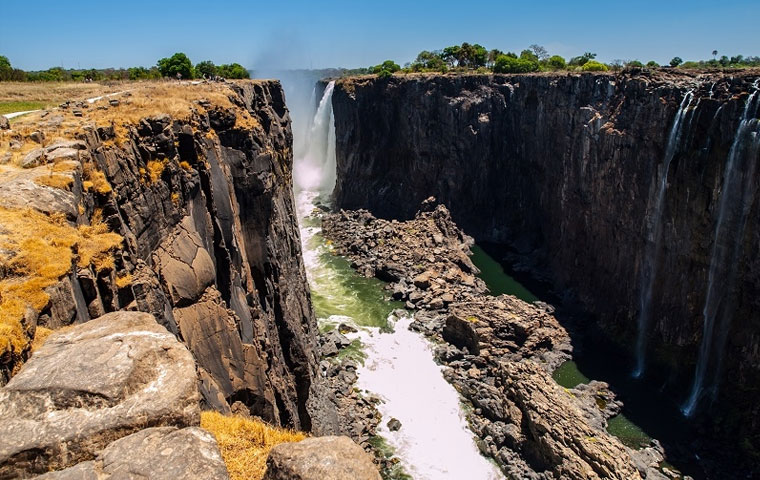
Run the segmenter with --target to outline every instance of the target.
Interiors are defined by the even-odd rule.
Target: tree
[[[175,53],[172,57],[159,59],[157,63],[158,68],[162,76],[172,78],[177,77],[177,74],[180,74],[182,78],[187,79],[193,78],[193,65],[189,58],[183,53]]]
[[[505,53],[498,49],[493,49],[488,52],[488,56],[486,65],[490,68],[492,68],[494,64],[497,57],[504,54]]]
[[[537,63],[538,63],[539,59],[539,58],[532,50],[526,49],[521,52],[520,57],[522,59]]]
[[[650,62],[647,62],[646,66],[650,68],[655,68],[659,67],[659,65],[656,61],[652,60],[648,61]]]
[[[196,74],[203,77],[210,78],[217,75],[217,68],[213,62],[209,60],[203,61],[198,63],[195,67]]]
[[[712,53],[713,59],[716,59],[718,52],[717,50],[713,50]]]
[[[548,58],[547,63],[548,67],[554,70],[562,70],[566,68],[566,62],[564,58],[558,55],[555,55]]]
[[[9,60],[6,56],[0,56],[0,80],[10,80],[12,76],[13,69]]]
[[[216,67],[216,74],[225,78],[234,79],[243,79],[250,78],[249,72],[241,65],[237,63],[233,63],[231,64],[226,64]]]
[[[644,66],[643,63],[637,60],[633,60],[628,62],[624,65],[628,68],[640,68]]]
[[[425,71],[439,71],[444,72],[447,70],[447,66],[441,55],[441,51],[421,51],[418,55],[414,62],[410,66],[411,70],[416,72]]]
[[[675,68],[676,67],[683,63],[683,61],[679,56],[678,58],[677,56],[670,60],[670,66]]]
[[[589,52],[585,52],[583,55],[571,58],[568,65],[575,66],[582,66],[589,61],[595,59],[597,54]]]
[[[400,66],[391,60],[387,60],[380,64],[372,67],[372,73],[377,74],[381,78],[385,78],[389,77],[394,73],[400,70],[401,68]]]
[[[540,61],[548,60],[549,56],[548,51],[542,46],[535,44],[533,44],[528,47]]]
[[[461,46],[453,46],[445,47],[442,52],[442,59],[447,62],[447,64],[451,67],[457,66],[458,59],[460,55]]]

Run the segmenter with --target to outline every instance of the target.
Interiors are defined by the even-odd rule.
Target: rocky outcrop
[[[81,463],[69,468],[35,477],[41,480],[104,480],[114,478],[147,478],[159,480],[192,480],[202,478],[212,480],[228,480],[229,476],[215,439],[209,432],[197,427],[191,427],[180,429],[168,427],[146,429],[115,441],[102,450],[94,460]]]
[[[51,300],[36,312],[29,309],[22,327],[31,338],[37,325],[54,328],[99,317],[110,311],[129,310],[148,312],[187,345],[196,360],[204,405],[227,413],[234,402],[241,402],[253,414],[273,423],[304,430],[331,430],[330,402],[317,377],[316,326],[302,262],[292,194],[292,164],[290,120],[279,83],[270,81],[171,86],[181,90],[175,103],[187,109],[187,115],[150,114],[151,91],[135,90],[118,105],[110,104],[106,112],[123,111],[128,119],[146,112],[145,119],[123,123],[98,123],[98,113],[87,112],[92,124],[73,118],[68,110],[59,110],[70,130],[62,131],[61,123],[38,125],[45,138],[69,134],[77,139],[67,148],[40,147],[46,165],[7,173],[0,179],[1,205],[11,209],[28,206],[46,214],[63,215],[70,225],[102,224],[123,238],[120,248],[110,252],[111,260],[97,265],[74,265],[69,273],[46,291]],[[72,180],[58,189],[34,179],[51,171],[50,154],[64,150],[76,153],[76,158],[54,161],[56,166],[68,161],[74,168],[60,170]],[[29,353],[27,349],[2,356],[6,376]]]
[[[264,480],[342,480],[346,479],[365,480],[380,480],[380,476],[369,455],[360,447],[347,437],[329,437],[310,438],[297,443],[286,443],[275,446],[271,451],[267,463],[267,471]]]
[[[0,439],[0,478],[23,478],[53,470],[62,470],[45,478],[102,478],[127,473],[154,478],[193,478],[194,471],[205,478],[227,479],[227,472],[212,435],[196,427],[200,420],[200,399],[194,361],[188,350],[149,314],[133,312],[114,312],[51,336],[6,386],[0,389]]]
[[[641,281],[652,230],[646,226],[654,208],[651,199],[663,176],[662,168],[672,124],[687,90],[695,95],[674,144],[663,205],[661,242],[653,249],[655,270],[650,308],[652,321],[646,332],[650,375],[658,386],[666,382],[676,403],[686,400],[702,339],[708,276],[728,159],[757,71],[695,75],[639,71],[616,75],[568,74],[516,75],[399,76],[388,79],[353,78],[337,80],[333,96],[338,176],[334,197],[337,207],[349,209],[365,208],[384,218],[411,219],[420,201],[433,194],[448,207],[462,229],[479,240],[509,245],[514,252],[509,262],[551,282],[565,300],[591,312],[604,333],[631,356],[635,344],[642,293]],[[712,411],[727,415],[718,427],[756,452],[760,439],[760,411],[755,400],[760,379],[760,331],[756,319],[760,286],[757,264],[760,236],[756,192],[744,204],[749,210],[745,229],[717,239],[736,251],[734,283],[723,281],[721,309],[706,383],[721,390]],[[750,154],[739,178],[748,186],[760,182]]]
[[[411,328],[434,338],[439,345],[434,351],[438,360],[447,367],[444,376],[472,405],[468,421],[478,438],[481,451],[495,460],[509,478],[613,478],[617,479],[662,478],[657,465],[663,456],[656,443],[639,452],[630,449],[606,432],[607,419],[619,411],[620,406],[606,384],[596,382],[584,388],[566,391],[551,378],[551,372],[571,355],[570,337],[552,314],[554,308],[540,302],[529,304],[509,295],[491,297],[467,254],[473,241],[458,229],[446,208],[428,199],[413,220],[402,222],[378,219],[365,211],[344,211],[323,217],[323,231],[338,253],[347,256],[361,274],[388,280],[390,295],[398,300],[406,300],[408,308],[417,310]]]

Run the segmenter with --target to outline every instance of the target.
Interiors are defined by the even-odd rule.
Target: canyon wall
[[[703,335],[703,316],[724,173],[757,72],[694,76],[643,72],[619,74],[459,75],[432,75],[338,79],[333,97],[338,172],[334,198],[337,208],[365,208],[384,218],[412,218],[422,200],[432,195],[449,208],[456,223],[477,240],[510,245],[519,268],[529,268],[535,275],[549,279],[567,303],[577,303],[593,315],[600,329],[632,356],[635,350],[647,242],[654,244],[651,321],[646,333],[650,374],[663,376],[679,402],[687,400]],[[742,437],[750,448],[760,447],[760,406],[754,401],[760,384],[760,259],[760,217],[755,192],[760,172],[750,166],[757,162],[757,151],[748,148],[737,176],[745,186],[746,228],[728,229],[717,236],[720,246],[736,251],[734,265],[719,281],[730,291],[722,292],[703,397],[720,390],[717,407],[731,406],[735,423],[725,420],[722,428]],[[694,89],[694,98],[674,147],[662,208],[661,241],[653,241],[650,222],[672,125],[685,94]],[[742,210],[740,202],[728,208]]]
[[[68,134],[76,137],[64,146],[72,160],[68,188],[55,189],[32,180],[38,169],[51,169],[48,165],[11,172],[0,179],[4,208],[31,207],[46,214],[64,215],[69,226],[103,225],[124,239],[103,265],[73,263],[70,273],[45,290],[50,299],[38,312],[28,308],[22,323],[27,336],[33,339],[36,326],[55,328],[86,321],[116,310],[134,310],[152,313],[160,323],[185,343],[196,360],[204,406],[224,412],[243,408],[269,422],[303,430],[330,431],[329,396],[323,392],[317,372],[317,327],[306,282],[292,191],[292,137],[289,114],[279,82],[257,81],[183,88],[199,90],[176,94],[190,105],[188,117],[156,112],[130,124],[98,122],[98,112],[84,111],[93,122],[79,122],[76,129],[62,132],[75,106],[62,107],[57,124],[50,126],[51,116],[39,122],[41,137]],[[5,381],[29,353],[28,348],[6,351],[3,357]],[[123,108],[127,119],[139,102],[140,92],[111,103],[111,111]],[[49,145],[39,153],[50,161],[56,151]],[[163,101],[154,95],[148,104]]]

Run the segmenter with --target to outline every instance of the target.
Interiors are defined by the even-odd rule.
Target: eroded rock
[[[150,426],[171,426],[184,427],[198,424],[200,411],[194,360],[188,351],[149,314],[132,312],[114,312],[97,319],[52,335],[0,392],[0,439],[0,476],[23,476],[63,468],[94,458],[97,452],[118,438]]]

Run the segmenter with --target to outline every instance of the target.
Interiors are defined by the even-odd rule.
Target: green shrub
[[[173,78],[180,74],[182,78],[187,79],[193,78],[194,69],[191,60],[183,53],[175,53],[172,57],[159,59],[157,63],[158,68],[164,78],[165,77]]]
[[[547,61],[547,66],[554,70],[564,70],[567,66],[566,62],[564,58],[558,55],[555,55],[550,57]]]
[[[604,64],[594,60],[590,60],[585,62],[581,69],[584,71],[589,71],[593,72],[600,71],[608,71],[608,67]]]
[[[493,69],[494,73],[525,73],[538,71],[539,65],[537,61],[533,61],[526,58],[515,58],[506,54],[504,55],[500,55],[496,60]]]

